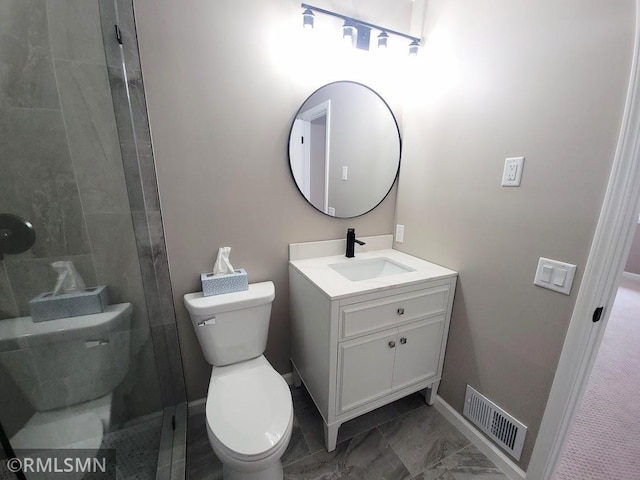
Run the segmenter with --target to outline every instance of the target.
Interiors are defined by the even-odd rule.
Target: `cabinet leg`
[[[336,447],[338,432],[340,424],[327,425],[323,420],[325,443],[328,452],[332,452]]]
[[[435,381],[437,382],[432,383],[430,387],[426,389],[426,393],[425,398],[427,404],[431,406],[435,403],[437,392],[439,385],[440,381]]]
[[[295,366],[292,366],[292,372],[293,384],[295,388],[297,388],[301,387],[302,383],[301,378]]]

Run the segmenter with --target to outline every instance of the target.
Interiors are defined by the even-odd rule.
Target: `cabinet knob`
[[[395,341],[389,341],[388,344],[389,348],[394,348],[396,344],[395,345]]]
[[[403,315],[404,313],[404,308],[398,308],[397,310],[397,314],[399,315]]]
[[[405,344],[407,343],[407,338],[403,337],[401,338],[400,339],[400,343],[404,345]]]

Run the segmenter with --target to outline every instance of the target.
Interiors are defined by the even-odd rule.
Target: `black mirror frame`
[[[287,138],[287,155],[290,173],[296,187],[304,200],[317,211],[331,218],[343,219],[356,218],[367,214],[379,206],[387,197],[396,183],[398,178],[402,159],[402,137],[397,119],[392,109],[383,97],[370,87],[362,83],[349,80],[339,80],[323,85],[312,92],[303,102],[293,117]],[[320,90],[331,85],[346,83],[358,85],[367,89],[376,95],[388,109],[394,122],[398,138],[399,145],[398,166],[389,188],[379,201],[370,209],[360,214],[351,216],[333,216],[326,213],[317,207],[306,198],[300,187],[295,179],[294,173],[292,168],[290,142],[294,124],[304,105],[310,98]]]

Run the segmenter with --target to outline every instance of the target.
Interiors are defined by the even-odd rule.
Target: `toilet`
[[[130,302],[107,306],[105,312],[38,322],[34,322],[31,316],[2,320],[0,324],[0,365],[9,375],[36,412],[10,440],[14,449],[67,449],[71,448],[96,450],[100,447],[104,433],[111,429],[113,391],[123,380],[129,369],[130,349],[130,331],[132,308]]]
[[[263,355],[266,346],[272,302],[275,297],[275,288],[272,282],[249,284],[249,290],[205,297],[201,292],[186,294],[183,300],[189,313],[203,353],[207,361],[213,366],[211,374],[206,403],[206,425],[209,439],[214,452],[223,464],[223,475],[225,480],[281,480],[283,476],[281,458],[287,448],[292,433],[293,415],[291,393],[285,380],[276,372]]]

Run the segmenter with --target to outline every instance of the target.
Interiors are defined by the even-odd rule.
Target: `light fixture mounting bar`
[[[353,22],[357,25],[361,25],[391,34],[405,38],[420,44],[422,39],[400,32],[381,26],[360,20],[354,18],[304,3],[302,3],[300,7],[320,13],[335,17],[349,22]]]

